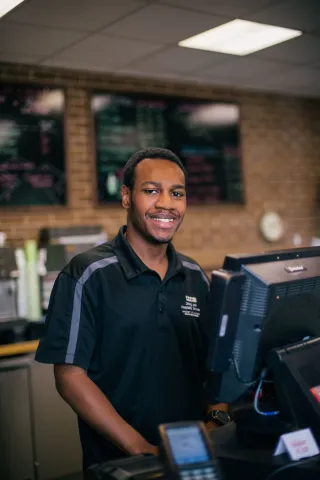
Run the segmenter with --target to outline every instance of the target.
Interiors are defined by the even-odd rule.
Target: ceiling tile
[[[288,69],[283,71],[276,74],[274,73],[269,76],[264,76],[263,81],[263,86],[276,86],[289,88],[294,87],[304,87],[307,89],[309,85],[315,85],[320,84],[320,68],[316,69],[309,67],[292,67]]]
[[[306,34],[266,49],[260,51],[254,54],[255,57],[260,58],[264,58],[287,62],[294,64],[311,64],[320,59],[320,38]]]
[[[229,61],[224,62],[219,65],[211,66],[203,69],[202,73],[203,77],[208,75],[214,78],[233,78],[237,80],[243,80],[255,78],[255,79],[283,71],[288,69],[288,67],[279,63],[246,56],[248,57],[243,57],[229,58]]]
[[[43,0],[32,0],[27,2],[7,16],[6,19],[22,23],[71,29],[75,30],[94,31],[103,27],[129,14],[147,4],[147,0],[72,0],[45,0],[45,5]]]
[[[90,68],[90,65],[113,66],[121,66],[157,50],[163,48],[163,45],[154,44],[136,40],[129,40],[120,38],[97,35],[93,35],[58,54],[53,56],[49,61],[69,60],[82,63]]]
[[[196,74],[194,75],[188,75],[184,76],[184,78],[179,80],[190,83],[194,84],[193,85],[212,86],[213,84],[212,80],[208,77],[204,77],[198,76]],[[222,86],[223,88],[223,84],[218,86]]]
[[[155,72],[151,70],[143,69],[139,69],[135,67],[128,66],[120,69],[116,69],[116,74],[122,76],[138,78],[159,79],[163,80],[174,81],[179,81],[183,80],[181,74],[164,72]]]
[[[159,3],[180,7],[189,8],[196,11],[209,13],[225,16],[229,18],[234,18],[258,11],[270,3],[273,0],[198,0],[196,1],[192,0],[163,0]]]
[[[153,54],[130,64],[130,68],[134,68],[140,71],[151,71],[159,73],[180,73],[191,72],[202,69],[206,66],[211,65],[215,62],[218,63],[224,61],[226,56],[222,54],[218,54],[196,50],[177,47],[169,47],[162,51]]]
[[[307,32],[311,31],[317,27],[320,27],[320,0],[309,0],[305,1],[301,0],[284,0],[277,4],[269,7],[258,13],[247,16],[247,19],[278,26],[301,30]]]
[[[83,60],[75,59],[64,59],[52,57],[41,62],[40,61],[40,65],[45,66],[51,67],[60,68],[71,70],[83,71],[88,72],[88,71],[92,72],[109,73],[115,73],[116,66],[110,64],[104,63],[97,61],[93,58]]]
[[[150,5],[131,15],[107,28],[104,32],[108,34],[113,34],[133,38],[164,43],[168,44],[175,43],[188,37],[224,23],[226,19],[206,14],[196,13],[190,11],[159,5]]]
[[[31,64],[35,65],[41,60],[42,56],[38,55],[27,55],[19,53],[1,52],[0,55],[0,61],[5,62],[24,64]]]
[[[26,55],[50,55],[59,50],[73,43],[83,37],[83,33],[67,31],[42,27],[6,23],[1,24],[0,33],[0,44],[4,52],[20,53]]]

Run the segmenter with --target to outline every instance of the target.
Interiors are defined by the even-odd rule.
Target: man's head
[[[156,244],[166,243],[170,241],[182,222],[186,208],[186,172],[180,159],[171,151],[159,148],[147,148],[138,151],[129,159],[124,169],[124,179],[122,189],[122,204],[128,211],[128,224],[140,235],[151,243]]]

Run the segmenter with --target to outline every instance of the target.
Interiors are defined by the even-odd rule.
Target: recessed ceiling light
[[[232,21],[196,35],[179,42],[178,45],[182,47],[204,50],[223,53],[243,56],[269,47],[302,35],[301,31],[258,23],[239,19],[236,19]]]
[[[13,9],[25,0],[1,0],[0,5],[0,18],[7,14],[7,13]]]

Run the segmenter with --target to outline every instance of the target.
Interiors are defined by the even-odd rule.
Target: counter
[[[0,323],[0,423],[1,427],[0,438],[0,477],[7,480],[52,480],[52,478],[62,478],[75,472],[81,472],[82,464],[82,455],[76,415],[66,402],[62,400],[56,389],[53,368],[51,364],[43,364],[36,362],[34,358],[44,327],[44,323],[20,322]]]
[[[33,341],[28,341],[4,345],[0,345],[0,358],[5,357],[13,356],[23,354],[32,353],[36,351],[39,343],[39,340],[31,340]]]

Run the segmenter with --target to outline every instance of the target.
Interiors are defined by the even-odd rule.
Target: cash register
[[[159,427],[162,441],[160,458],[138,456],[94,466],[88,474],[95,479],[103,480],[146,479],[170,477],[174,480],[229,480],[243,477],[247,480],[294,479],[312,480],[320,478],[320,464],[319,455],[297,461],[290,460],[286,453],[275,455],[275,448],[281,435],[302,429],[310,429],[316,442],[320,445],[320,258],[318,249],[296,249],[259,254],[226,258],[224,268],[212,272],[210,295],[210,347],[207,360],[207,387],[209,403],[228,403],[231,407],[233,422],[212,431],[208,437],[202,424],[198,423],[163,425]]]

